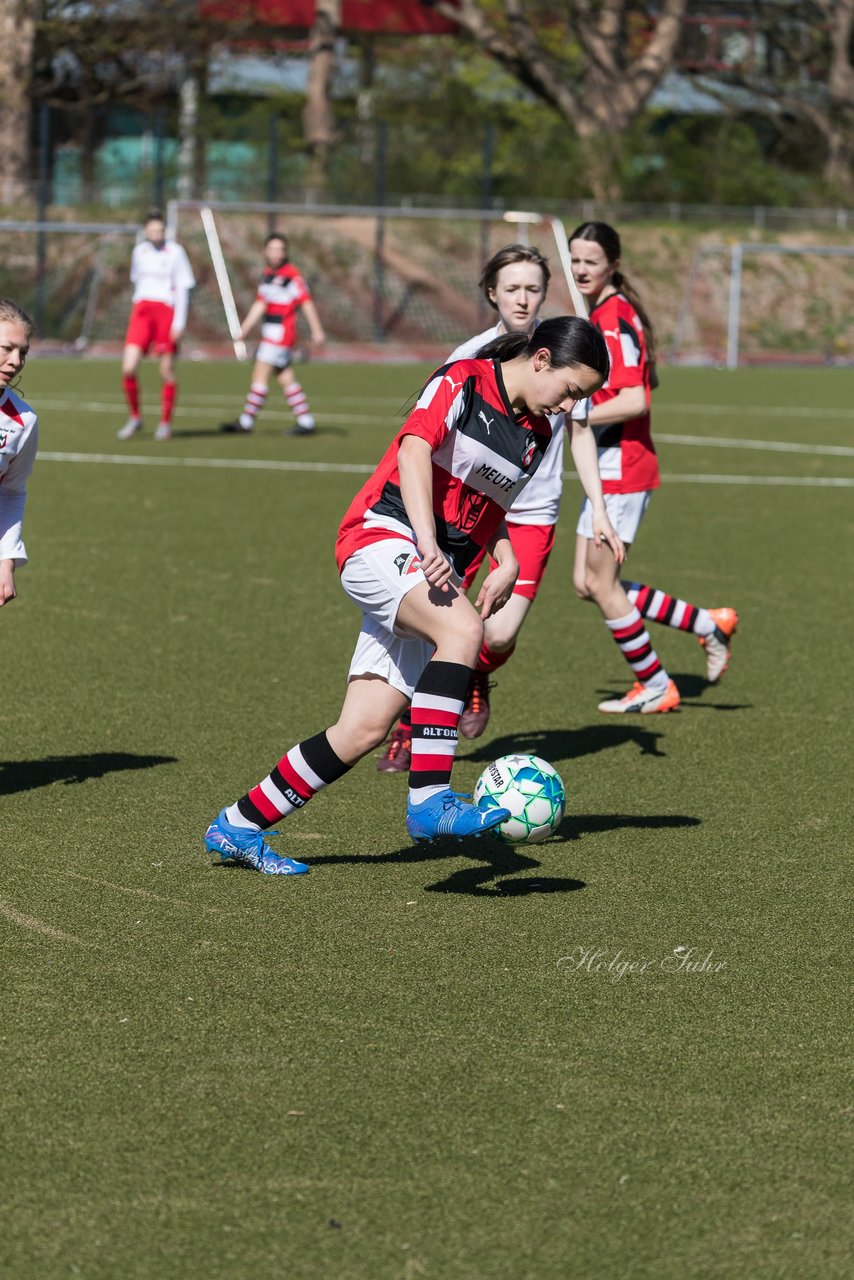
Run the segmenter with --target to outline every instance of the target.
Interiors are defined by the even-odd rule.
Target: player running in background
[[[10,388],[24,367],[34,326],[29,316],[14,303],[6,299],[0,299],[0,607],[16,597],[15,570],[28,560],[22,537],[22,522],[26,500],[26,483],[32,471],[37,451],[38,433],[37,417],[28,404]]]
[[[205,834],[205,846],[221,858],[269,874],[300,874],[309,866],[276,855],[264,841],[264,831],[349,771],[356,762],[378,746],[411,700],[413,733],[406,825],[412,840],[478,835],[507,818],[508,810],[483,810],[450,788],[459,721],[474,664],[483,641],[484,622],[509,600],[519,570],[504,523],[505,513],[540,464],[553,432],[547,415],[567,411],[605,382],[608,354],[600,333],[584,319],[560,318],[544,322],[534,334],[505,334],[487,347],[483,358],[449,363],[434,373],[375,471],[352,502],[339,529],[336,556],[343,588],[362,612],[361,629],[350,666],[347,689],[338,721],[326,730],[294,746],[259,784],[218,815]],[[495,561],[473,605],[461,589],[462,575],[483,546]]]
[[[242,413],[236,420],[221,425],[222,431],[247,434],[251,432],[266,400],[271,375],[275,372],[279,384],[297,423],[288,434],[301,436],[311,434],[315,429],[315,420],[311,413],[307,397],[292,368],[292,354],[297,336],[297,312],[301,310],[309,326],[312,344],[321,348],[325,341],[325,334],[307,284],[298,271],[288,260],[288,244],[284,235],[275,232],[268,237],[264,247],[265,267],[255,300],[240,328],[238,337],[245,339],[258,322],[262,322],[260,343],[257,350],[251,383]]]
[[[575,229],[569,238],[573,277],[591,306],[590,319],[604,334],[612,366],[606,386],[595,394],[589,417],[597,438],[600,469],[609,515],[627,549],[634,541],[653,490],[659,486],[659,469],[650,431],[650,404],[654,375],[654,331],[639,297],[619,269],[621,249],[619,234],[606,223],[588,222]],[[597,553],[589,503],[584,503],[578,523],[573,585],[580,598],[597,603],[606,625],[636,677],[633,687],[624,697],[603,701],[598,708],[602,713],[665,712],[678,708],[681,697],[653,649],[644,618],[695,634],[705,648],[708,682],[717,683],[729,664],[729,642],[739,622],[734,608],[704,609],[637,581],[621,581],[617,559]]]
[[[512,657],[521,628],[537,594],[551,554],[562,493],[564,423],[563,414],[553,425],[553,437],[540,468],[507,513],[507,528],[521,570],[508,604],[485,623],[484,641],[471,679],[459,731],[466,738],[477,738],[484,732],[490,715],[489,693],[490,675]],[[448,359],[472,358],[489,341],[507,332],[529,332],[537,322],[551,276],[547,260],[536,248],[513,243],[501,249],[485,264],[479,285],[498,318],[495,325],[459,346]],[[579,401],[572,409],[569,428],[574,462],[586,493],[591,497],[598,545],[608,544],[621,563],[624,552],[608,520],[598,473],[595,440],[587,425],[588,400]],[[395,728],[385,752],[378,758],[377,767],[380,772],[402,772],[409,769],[412,733],[408,712]],[[483,561],[482,553],[473,561],[464,578],[463,589],[469,589]]]
[[[143,229],[144,238],[132,251],[130,277],[133,284],[132,309],[125,341],[122,365],[123,389],[131,415],[118,432],[118,439],[130,440],[143,426],[137,372],[141,359],[152,350],[159,359],[161,383],[161,404],[160,421],[154,435],[155,440],[164,441],[171,439],[171,420],[177,393],[175,362],[181,337],[186,327],[190,291],[196,283],[185,251],[178,243],[166,240],[164,221],[159,211],[152,211],[146,218]]]

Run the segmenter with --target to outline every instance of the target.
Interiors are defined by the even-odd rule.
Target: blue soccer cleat
[[[230,824],[225,817],[223,809],[206,831],[204,841],[206,848],[213,853],[219,853],[222,862],[237,865],[269,875],[297,875],[310,872],[309,865],[276,854],[264,841],[264,834],[272,835],[279,834],[275,832],[263,833],[259,831]]]
[[[478,836],[496,827],[511,816],[508,809],[496,807],[482,807],[472,803],[449,788],[418,804],[408,801],[406,824],[408,834],[416,841],[427,841],[443,837],[452,837],[460,839],[471,836]]]

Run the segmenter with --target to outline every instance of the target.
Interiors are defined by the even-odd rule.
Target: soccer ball
[[[488,766],[477,781],[473,795],[476,803],[484,801],[483,807],[500,807],[509,809],[512,816],[493,830],[499,837],[511,844],[530,844],[545,840],[556,831],[563,817],[565,805],[565,790],[562,780],[552,765],[533,755],[513,754],[499,758]]]

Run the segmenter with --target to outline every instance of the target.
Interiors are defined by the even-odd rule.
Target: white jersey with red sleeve
[[[559,414],[550,419],[552,427],[552,440],[536,473],[508,511],[508,519],[514,523],[532,525],[554,525],[558,519],[563,486],[564,432],[564,414]],[[454,360],[474,356],[486,344],[505,332],[500,322],[494,326],[457,347],[449,359]],[[571,415],[575,421],[586,421],[589,410],[589,400],[585,399],[576,403]]]
[[[26,499],[26,483],[33,469],[38,444],[38,426],[36,414],[20,397],[7,388],[0,395],[0,560],[13,559],[17,567],[27,562],[27,556],[22,537],[22,522]]]
[[[134,286],[132,303],[147,301],[159,302],[175,309],[174,327],[182,332],[186,324],[189,290],[195,286],[195,279],[186,253],[182,246],[172,241],[166,241],[159,247],[146,240],[135,246],[131,259],[130,277]]]
[[[493,537],[513,502],[539,467],[552,436],[549,419],[525,413],[517,415],[507,395],[498,360],[462,360],[444,366],[434,373],[370,480],[360,490],[344,517],[335,549],[339,571],[353,552],[382,538],[395,537],[416,540],[401,496],[398,453],[402,439],[414,434],[430,443],[432,456],[433,504],[437,542],[460,578],[476,555]]]

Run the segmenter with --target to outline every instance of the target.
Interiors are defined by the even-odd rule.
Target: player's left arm
[[[519,565],[507,530],[506,523],[502,520],[501,524],[487,544],[487,550],[496,563],[496,567],[485,577],[475,603],[475,608],[479,610],[484,621],[503,607],[511,597],[519,572]]]
[[[316,307],[312,299],[308,298],[301,304],[301,310],[309,326],[311,343],[320,348],[325,344],[326,336]]]
[[[599,547],[606,543],[611,549],[618,565],[625,561],[625,546],[612,526],[607,514],[598,462],[598,453],[595,436],[589,425],[590,418],[582,420],[569,418],[567,422],[570,430],[570,446],[574,464],[584,491],[591,504],[594,546]]]
[[[621,388],[611,399],[591,407],[588,420],[593,424],[602,426],[621,422],[644,415],[648,409],[646,391],[642,385]]]
[[[189,294],[191,289],[195,287],[195,279],[186,253],[181,245],[175,245],[177,256],[174,272],[174,291],[173,318],[171,328],[171,335],[174,341],[180,339],[186,329],[189,304]]]
[[[15,598],[16,590],[14,576],[16,567],[26,563],[27,557],[22,538],[22,523],[26,500],[26,483],[32,471],[37,451],[38,435],[37,422],[34,422],[18,453],[12,458],[0,484],[0,606]]]

